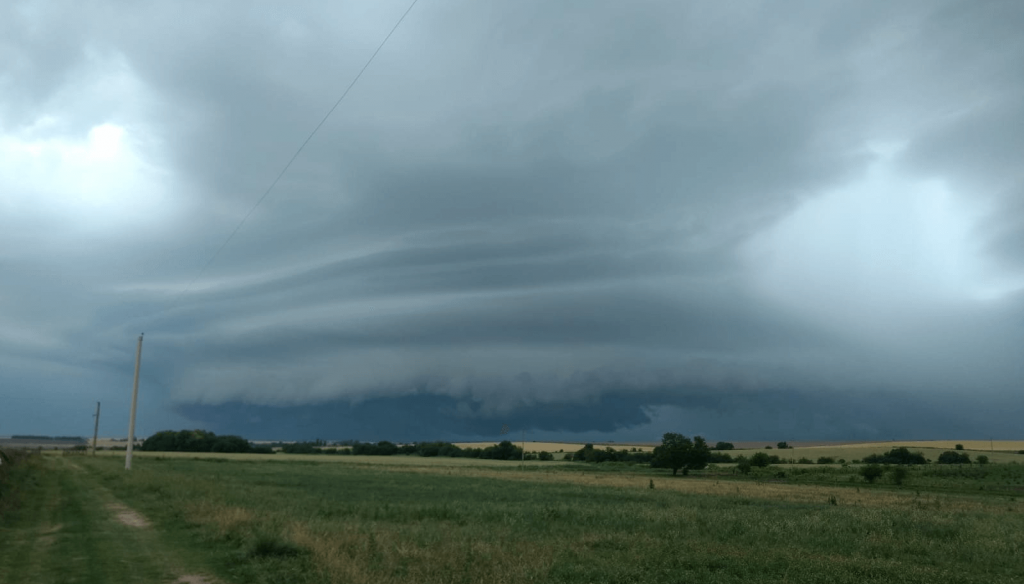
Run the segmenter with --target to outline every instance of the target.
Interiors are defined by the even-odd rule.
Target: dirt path
[[[167,545],[146,519],[120,502],[85,470],[60,456],[47,459],[37,476],[31,494],[25,497],[25,505],[0,528],[0,582],[46,584],[105,584],[109,583],[130,584],[215,584],[216,580],[204,575]]]

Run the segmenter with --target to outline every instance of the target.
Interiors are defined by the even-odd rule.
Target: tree
[[[782,441],[777,443],[777,448],[780,449],[788,449],[789,447],[788,443],[786,441]]]
[[[735,445],[729,442],[718,441],[712,449],[713,450],[733,450]]]
[[[241,437],[232,435],[218,436],[212,432],[201,430],[160,431],[147,438],[140,446],[140,450],[149,451],[217,452],[252,452],[252,446],[247,440]]]
[[[956,444],[955,446],[955,450],[959,451],[964,450],[964,446],[961,444]]]
[[[729,454],[712,449],[712,451],[710,455],[709,462],[714,463],[729,463],[734,462],[733,458]]]
[[[697,470],[705,468],[710,458],[710,450],[704,439],[699,436],[695,436],[692,442],[688,437],[675,433],[667,433],[663,435],[662,444],[654,449],[654,456],[650,466],[657,468],[671,468],[675,477],[679,469],[683,469],[685,474],[690,470]]]
[[[862,461],[866,463],[881,464],[901,464],[905,465],[914,464],[926,464],[926,460],[923,454],[919,452],[915,453],[910,452],[906,447],[898,447],[891,450],[882,455],[874,454],[866,456]]]
[[[753,454],[749,462],[752,466],[759,467],[765,467],[769,466],[772,462],[772,457],[767,454],[763,452],[757,452]]]
[[[748,474],[751,469],[751,461],[741,456],[738,460],[737,466],[736,468],[743,474]]]
[[[989,463],[989,459],[987,455],[978,455],[976,458],[977,463],[980,464],[987,464]]]

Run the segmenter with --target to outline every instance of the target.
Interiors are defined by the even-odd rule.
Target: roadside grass
[[[460,465],[432,459],[430,464],[395,463],[400,457],[368,464],[320,464],[323,459],[361,457],[305,457],[300,461],[140,457],[129,474],[114,457],[83,457],[77,461],[92,479],[146,516],[173,541],[209,557],[210,564],[225,581],[248,582],[656,582],[1012,582],[1024,573],[1024,507],[1008,498],[974,491],[919,493],[912,488],[855,483],[803,484],[765,477],[713,476],[669,477],[664,471],[624,466],[549,463],[520,470],[515,463]],[[917,480],[934,480],[918,472]]]
[[[112,496],[97,484],[95,477],[65,458],[34,456],[18,465],[12,478],[19,493],[17,506],[6,510],[0,521],[0,582],[41,584],[56,583],[106,584],[111,582],[146,584],[167,583],[182,574],[190,573],[203,553],[189,550],[189,560],[181,560],[156,532],[128,527],[117,522],[107,506],[113,502]]]

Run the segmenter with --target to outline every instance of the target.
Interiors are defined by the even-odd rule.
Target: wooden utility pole
[[[141,352],[144,333],[140,333],[138,340],[137,349],[131,406],[129,429],[128,441],[126,453],[125,467],[126,471],[131,469],[134,440],[134,435],[138,389],[141,358]]]
[[[522,453],[521,468],[524,468],[525,460],[525,425],[522,431]]]
[[[97,405],[95,416],[94,434],[92,442],[91,453],[94,457],[97,445],[98,427],[100,412],[100,403],[98,400]]]

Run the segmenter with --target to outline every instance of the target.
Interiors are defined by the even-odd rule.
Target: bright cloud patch
[[[18,215],[44,215],[52,219],[69,220],[80,229],[91,230],[120,225],[129,222],[151,222],[164,218],[167,209],[159,171],[148,164],[138,155],[128,130],[115,124],[101,124],[91,128],[86,136],[78,140],[68,137],[29,139],[14,135],[0,136],[0,199],[9,210]]]
[[[787,217],[752,240],[745,250],[758,289],[776,302],[816,319],[858,329],[871,326],[871,322],[889,322],[910,312],[925,311],[940,304],[968,302],[980,299],[998,278],[984,259],[975,232],[984,210],[952,192],[941,180],[915,181],[901,176],[893,162],[894,149],[875,149],[879,157],[860,181],[807,201]]]

